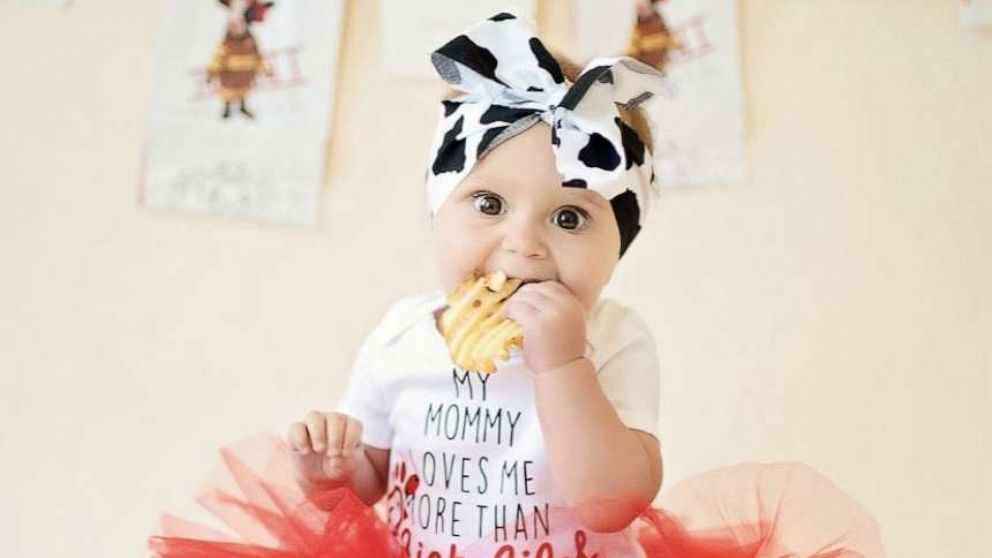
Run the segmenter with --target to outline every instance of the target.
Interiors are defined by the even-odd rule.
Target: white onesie
[[[492,376],[455,367],[435,323],[434,312],[445,305],[444,293],[437,291],[396,300],[360,348],[346,394],[336,409],[362,421],[364,444],[391,450],[387,496],[388,521],[395,536],[408,548],[411,558],[532,558],[612,556],[643,556],[632,527],[620,533],[600,534],[586,530],[570,510],[564,509],[551,477],[532,389],[532,378],[521,353],[515,350],[508,361],[497,362],[498,370]],[[594,364],[600,384],[625,425],[657,436],[659,369],[653,336],[635,311],[602,297],[587,317],[587,356]]]

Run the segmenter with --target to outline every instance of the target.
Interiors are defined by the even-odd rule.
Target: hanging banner
[[[959,0],[960,10],[960,21],[962,26],[966,28],[978,30],[983,29],[992,29],[992,0]]]
[[[665,71],[668,77],[668,91],[647,105],[653,126],[657,176],[663,188],[703,184],[742,184],[747,180],[743,99],[740,57],[737,0],[620,0],[608,3],[595,0],[578,0],[576,6],[578,40],[577,51],[582,62],[596,56],[628,54]]]
[[[162,3],[154,85],[149,112],[148,133],[140,197],[145,206],[263,220],[296,225],[312,225],[316,219],[334,91],[342,13],[341,0],[171,0]]]

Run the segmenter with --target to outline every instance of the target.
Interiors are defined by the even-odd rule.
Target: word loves
[[[491,558],[601,558],[598,553],[587,554],[585,547],[587,542],[586,533],[582,530],[577,530],[574,534],[573,543],[565,554],[557,554],[553,545],[549,542],[541,543],[535,550],[519,549],[510,544],[503,545],[497,549]],[[409,537],[406,537],[406,557],[411,558],[478,558],[463,554],[456,543],[451,543],[445,551],[425,549],[423,543],[417,543],[415,550],[409,547]],[[401,543],[404,537],[400,536]]]

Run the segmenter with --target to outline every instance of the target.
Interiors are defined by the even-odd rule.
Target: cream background
[[[639,310],[656,332],[663,360],[663,440],[667,486],[693,472],[745,460],[801,460],[817,468],[866,505],[878,519],[892,557],[976,556],[988,552],[990,448],[992,157],[988,153],[992,131],[992,37],[962,30],[953,0],[883,0],[834,2],[746,0],[741,12],[751,176],[748,186],[670,192],[618,270],[609,292]],[[0,556],[25,558],[140,555],[160,509],[185,512],[197,484],[214,464],[216,446],[258,431],[278,431],[310,408],[327,408],[341,392],[359,341],[394,297],[434,287],[421,176],[439,85],[385,81],[379,66],[378,2],[349,0],[320,224],[303,230],[145,210],[135,202],[156,28],[153,3],[128,0],[82,1],[67,13],[31,9],[11,0],[0,3],[0,266],[0,419],[2,426]],[[544,0],[538,17],[552,44],[567,48],[568,4]]]

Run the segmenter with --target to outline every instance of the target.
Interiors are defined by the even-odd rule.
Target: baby
[[[635,312],[600,295],[644,221],[654,189],[650,132],[637,106],[660,90],[662,74],[629,58],[595,59],[581,72],[553,57],[525,23],[503,12],[467,30],[436,51],[431,58],[440,75],[459,92],[443,101],[427,181],[440,289],[397,300],[360,348],[347,392],[334,413],[312,412],[290,427],[288,436],[300,482],[311,495],[347,486],[370,506],[384,497],[390,530],[411,557],[643,556],[631,523],[651,504],[662,482],[662,461],[657,431],[659,374],[654,338]],[[448,293],[466,278],[500,270],[525,282],[506,302],[502,314],[522,326],[524,344],[491,375],[453,365],[437,324]]]

